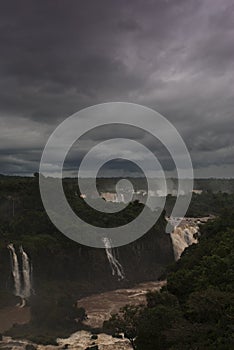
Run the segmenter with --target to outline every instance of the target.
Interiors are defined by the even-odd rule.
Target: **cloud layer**
[[[197,176],[229,177],[234,175],[233,153],[234,149],[234,44],[234,5],[232,0],[141,0],[119,1],[109,0],[91,1],[69,0],[56,2],[44,0],[38,2],[9,0],[0,4],[0,51],[0,127],[1,132],[0,147],[0,173],[17,174],[30,174],[38,169],[41,153],[47,139],[59,122],[82,108],[98,103],[113,101],[124,101],[142,104],[157,110],[172,122],[181,134],[185,141],[191,154]],[[82,144],[82,150],[88,149],[94,136],[90,135]],[[73,164],[78,161],[72,156],[68,168],[72,170]],[[112,163],[113,175],[120,166],[119,162],[115,168]],[[148,135],[137,135],[138,139],[144,138]]]

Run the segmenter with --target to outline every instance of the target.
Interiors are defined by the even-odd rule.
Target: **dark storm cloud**
[[[0,3],[0,106],[1,130],[0,173],[30,173],[37,169],[41,151],[48,137],[58,123],[79,109],[98,103],[112,101],[125,101],[138,103],[154,108],[170,120],[178,129],[188,146],[198,175],[200,168],[203,174],[215,176],[213,166],[223,168],[223,176],[231,176],[233,170],[234,86],[234,8],[232,0],[180,0],[80,1],[15,1],[11,1]],[[91,144],[93,139],[101,140],[103,136],[98,134],[85,142],[78,156]],[[141,139],[149,146],[152,142],[151,137],[136,134],[136,139]],[[222,171],[217,171],[217,176],[222,175]],[[69,169],[75,160],[72,158]],[[229,167],[225,174],[225,166]]]

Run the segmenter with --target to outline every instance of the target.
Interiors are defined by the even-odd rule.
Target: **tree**
[[[143,309],[143,306],[135,306],[127,305],[121,309],[120,310],[118,314],[115,314],[111,316],[110,320],[104,322],[103,326],[104,330],[108,332],[108,333],[117,334],[123,333],[125,338],[129,340],[131,344],[133,349],[137,349],[135,343],[135,339],[137,335],[137,331],[139,324],[140,320],[140,316]]]

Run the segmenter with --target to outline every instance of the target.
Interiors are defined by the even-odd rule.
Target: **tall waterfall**
[[[119,280],[121,280],[125,278],[124,271],[122,266],[115,256],[114,250],[113,250],[111,246],[111,242],[108,238],[104,238],[103,240],[105,247],[106,254],[110,265],[111,266],[112,274],[113,276],[117,275]]]
[[[8,250],[9,248],[11,254],[12,268],[12,273],[14,281],[15,293],[16,296],[21,296],[21,282],[19,266],[18,258],[14,248],[13,244],[9,244],[8,246]]]
[[[31,265],[27,254],[26,254],[21,245],[20,249],[22,256],[22,272],[24,285],[22,287],[22,294],[25,299],[29,298],[31,294],[32,285],[31,280]]]
[[[22,298],[22,302],[21,307],[22,307],[26,304],[25,300],[26,300],[30,297],[32,289],[32,265],[26,252],[24,251],[22,245],[20,248],[20,252],[22,260],[22,269],[20,269],[20,266],[18,258],[13,244],[8,244],[8,250],[9,248],[11,254],[12,268],[12,273],[14,281],[15,293],[16,296],[20,296]]]

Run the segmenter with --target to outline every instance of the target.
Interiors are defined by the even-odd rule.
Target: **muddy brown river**
[[[92,327],[101,327],[104,320],[107,320],[114,313],[118,312],[120,308],[128,304],[134,305],[143,304],[147,301],[145,297],[148,290],[159,290],[167,282],[163,281],[158,282],[148,282],[139,284],[132,288],[120,289],[103,293],[97,294],[81,299],[77,303],[79,307],[85,307],[88,317],[86,324]],[[128,340],[124,339],[118,339],[105,334],[98,334],[98,338],[94,341],[91,337],[91,333],[84,331],[77,331],[69,337],[65,339],[57,339],[58,346],[45,346],[33,344],[37,350],[53,350],[60,349],[85,350],[87,347],[98,346],[98,350],[130,350],[132,348]],[[32,344],[28,341],[14,340],[9,337],[3,337],[3,341],[0,344],[0,349],[4,349],[25,350],[27,344]],[[18,318],[21,323],[28,321],[28,314],[29,310],[26,311],[25,319],[22,319],[22,309],[13,308],[12,311],[14,315],[14,319],[17,323]]]
[[[88,320],[84,323],[92,327],[101,327],[104,321],[110,318],[111,314],[118,313],[119,309],[127,304],[134,305],[140,304],[144,304],[146,300],[145,296],[148,290],[159,290],[164,284],[165,286],[165,281],[155,282],[148,282],[139,284],[133,288],[125,289],[120,289],[91,296],[81,299],[77,302],[79,307],[84,307],[88,316]]]

